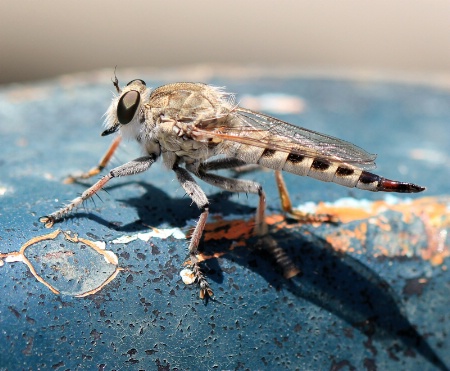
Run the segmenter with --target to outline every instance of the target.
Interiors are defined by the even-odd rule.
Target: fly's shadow
[[[136,209],[138,218],[135,220],[116,229],[122,232],[136,232],[148,230],[148,226],[157,226],[163,224],[180,227],[184,226],[190,221],[199,219],[200,211],[188,196],[184,195],[184,190],[182,197],[173,197],[159,188],[144,182],[138,182],[139,186],[145,190],[144,194],[138,197],[117,199],[118,202],[124,203]],[[231,200],[233,193],[223,191],[208,196],[211,205],[210,210],[212,214],[219,213],[224,216],[232,214],[254,214],[256,207],[246,206]]]
[[[301,273],[290,279],[284,278],[285,268],[277,264],[271,251],[262,247],[254,237],[244,246],[236,248],[222,256],[257,273],[271,286],[279,290],[286,290],[318,307],[322,308],[342,319],[353,328],[367,336],[366,347],[376,355],[377,351],[374,341],[381,345],[388,354],[390,358],[397,361],[406,356],[416,357],[418,354],[441,370],[449,369],[407,318],[401,299],[388,283],[368,266],[346,253],[337,252],[327,241],[322,238],[306,232],[308,230],[301,228],[295,229],[281,230],[270,235],[279,247],[283,249],[292,266],[296,267]],[[227,242],[223,241],[213,246],[217,249],[227,249]],[[257,300],[258,295],[247,292],[242,296]]]
[[[398,360],[406,354],[417,353],[441,370],[449,370],[447,367],[409,321],[402,306],[401,300],[388,283],[368,267],[348,254],[336,252],[330,244],[322,238],[310,233],[305,234],[303,227],[295,229],[284,229],[271,234],[271,248],[263,245],[268,241],[260,241],[255,238],[248,239],[244,245],[230,249],[231,241],[226,239],[209,241],[201,244],[202,250],[207,255],[219,254],[220,256],[257,273],[271,286],[279,290],[287,290],[297,297],[304,299],[342,319],[352,327],[367,336],[368,340],[366,347],[376,354],[373,340],[382,345],[391,358]],[[145,193],[141,196],[116,200],[136,209],[138,218],[130,223],[114,228],[122,232],[133,232],[147,230],[149,225],[157,226],[166,223],[173,226],[184,226],[190,220],[197,220],[200,212],[188,197],[172,198],[162,189],[143,182],[137,182],[139,186],[145,188]],[[209,197],[212,212],[219,212],[223,215],[242,214],[246,218],[254,213],[255,209],[230,200],[230,192],[220,192]],[[285,267],[278,265],[273,254],[274,249],[280,249],[291,266],[299,270],[300,274],[287,280]],[[211,258],[206,261],[208,278],[223,283],[224,275],[217,259]],[[248,287],[242,297],[257,301],[258,295],[253,295]],[[91,215],[90,218],[102,224],[111,226],[111,223],[100,217]],[[135,182],[128,182],[109,187],[112,190]],[[229,296],[237,293],[229,292]]]

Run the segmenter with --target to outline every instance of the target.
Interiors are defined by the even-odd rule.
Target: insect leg
[[[113,178],[137,174],[146,170],[156,161],[156,155],[152,155],[150,156],[141,157],[113,169],[92,186],[86,190],[78,197],[74,199],[68,204],[62,208],[46,216],[39,218],[40,222],[44,223],[46,228],[51,228],[55,222],[61,219],[86,200],[95,194],[106,185],[107,182]]]
[[[266,197],[261,185],[253,181],[247,180],[228,178],[214,174],[209,173],[204,170],[208,167],[208,163],[204,164],[201,164],[197,170],[194,166],[187,165],[187,169],[204,181],[210,184],[231,192],[249,193],[258,194],[259,196],[259,203],[255,219],[255,223],[254,234],[257,236],[263,236],[267,234],[268,228],[265,219]],[[239,167],[240,160],[235,160]],[[215,169],[219,169],[217,166]]]
[[[292,278],[300,272],[287,254],[268,233],[268,227],[265,218],[265,194],[260,184],[252,181],[246,180],[226,178],[218,175],[204,172],[209,163],[201,164],[197,172],[193,167],[187,166],[188,170],[192,171],[202,180],[210,184],[232,192],[245,192],[259,194],[260,198],[255,220],[254,235],[258,237],[258,241],[256,247],[264,250],[272,256],[277,264],[282,270],[285,278]]]
[[[234,158],[222,158],[215,160],[206,162],[202,164],[202,170],[206,171],[226,169],[231,169],[237,173],[244,173],[256,170],[260,170],[262,166],[255,164],[250,164],[242,160]]]
[[[122,138],[119,134],[113,141],[105,154],[100,161],[99,164],[88,171],[77,175],[69,175],[64,181],[64,183],[69,184],[81,179],[87,179],[100,173],[107,165],[115,152],[121,141]]]
[[[201,169],[205,172],[224,169],[235,169],[235,168],[247,165],[248,164],[244,161],[239,159],[233,158],[221,158],[214,160],[205,162],[201,164]]]
[[[193,271],[197,282],[200,287],[200,297],[202,300],[206,296],[213,297],[213,292],[209,285],[200,268],[197,256],[198,252],[198,246],[200,242],[206,222],[209,212],[209,202],[204,192],[189,173],[184,169],[177,166],[173,168],[175,172],[178,180],[183,188],[202,212],[194,230],[192,234],[189,246],[190,261],[191,261]]]
[[[281,204],[283,211],[287,213],[295,219],[299,221],[304,223],[325,222],[329,222],[333,223],[337,222],[336,218],[332,215],[328,214],[315,214],[305,213],[298,210],[293,209],[289,194],[281,172],[277,170],[275,172],[275,178],[280,196]]]

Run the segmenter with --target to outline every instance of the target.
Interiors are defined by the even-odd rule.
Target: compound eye
[[[146,84],[143,80],[139,79],[136,79],[131,81],[126,85],[128,86],[136,81],[139,81],[142,85],[146,86]]]
[[[133,118],[139,106],[140,102],[140,93],[134,90],[130,91],[125,93],[119,100],[117,108],[117,113],[118,121],[123,125],[128,124]]]

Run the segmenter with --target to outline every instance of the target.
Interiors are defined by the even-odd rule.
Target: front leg
[[[201,300],[207,296],[213,297],[213,292],[203,274],[199,265],[197,256],[198,252],[198,246],[200,242],[207,219],[209,212],[209,202],[204,192],[189,173],[185,169],[181,168],[176,165],[173,169],[176,174],[178,180],[183,188],[202,212],[194,230],[192,234],[189,246],[190,261],[191,261],[193,271],[197,282],[200,287],[200,296]]]
[[[156,155],[151,155],[149,156],[141,157],[113,169],[92,186],[82,193],[82,195],[74,199],[68,204],[60,209],[46,216],[39,218],[40,222],[44,223],[46,228],[51,228],[55,222],[61,219],[86,200],[94,195],[105,186],[108,181],[113,178],[137,174],[147,170],[156,160]]]
[[[122,138],[121,136],[117,136],[110,145],[110,146],[98,164],[98,165],[94,167],[88,171],[80,174],[74,175],[69,175],[63,182],[67,184],[72,183],[82,179],[87,179],[92,177],[100,173],[107,165],[111,159],[114,154],[120,143]]]

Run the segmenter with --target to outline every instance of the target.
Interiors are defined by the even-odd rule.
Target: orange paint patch
[[[252,236],[254,221],[235,220],[231,221],[219,220],[218,221],[211,223],[206,224],[204,232],[204,241],[226,239],[230,240],[247,239]]]
[[[317,204],[316,213],[321,214],[331,214],[337,217],[341,222],[323,237],[336,250],[342,252],[354,252],[357,245],[363,248],[358,250],[363,254],[367,241],[367,232],[376,228],[374,235],[375,241],[369,241],[375,245],[377,252],[374,256],[404,256],[408,257],[417,256],[436,265],[442,265],[445,258],[450,256],[450,248],[448,244],[448,234],[450,226],[450,196],[427,197],[405,202],[399,201],[394,203],[383,200],[361,203],[360,208],[356,202],[354,206],[344,206],[322,203]],[[217,221],[207,224],[205,230],[205,241],[225,239],[234,240],[232,247],[245,245],[245,241],[252,236],[254,220],[238,220],[226,221],[217,217]],[[272,230],[291,229],[297,229],[304,224],[287,222],[284,216],[279,214],[273,214],[266,217],[266,221]],[[394,227],[387,211],[400,213],[402,225]],[[422,241],[426,233],[427,247],[417,251],[417,245]],[[310,228],[305,234],[314,233]],[[313,227],[321,226],[314,223]],[[345,225],[352,222],[352,226]],[[353,222],[359,222],[356,226]],[[320,229],[316,232],[320,234]]]
[[[319,203],[317,207],[317,214],[330,214],[336,216],[340,222],[344,223],[348,223],[352,221],[357,220],[366,219],[370,217],[373,213],[367,211],[363,209],[348,207],[331,207],[323,203]]]
[[[366,242],[367,228],[367,223],[363,222],[355,227],[354,229],[340,229],[330,234],[326,235],[326,241],[336,250],[342,252],[353,252],[356,250],[352,246],[352,239],[357,239],[360,245],[364,246]]]
[[[450,213],[449,211],[450,199],[447,195],[442,197],[426,197],[406,202],[400,202],[393,204],[383,200],[371,202],[364,207],[338,206],[321,202],[317,204],[316,214],[332,214],[339,218],[340,222],[347,223],[353,221],[364,219],[378,215],[389,210],[402,213],[404,222],[407,223],[411,222],[412,216],[424,213],[438,219],[441,225],[442,220],[446,220],[447,226],[450,225]]]

